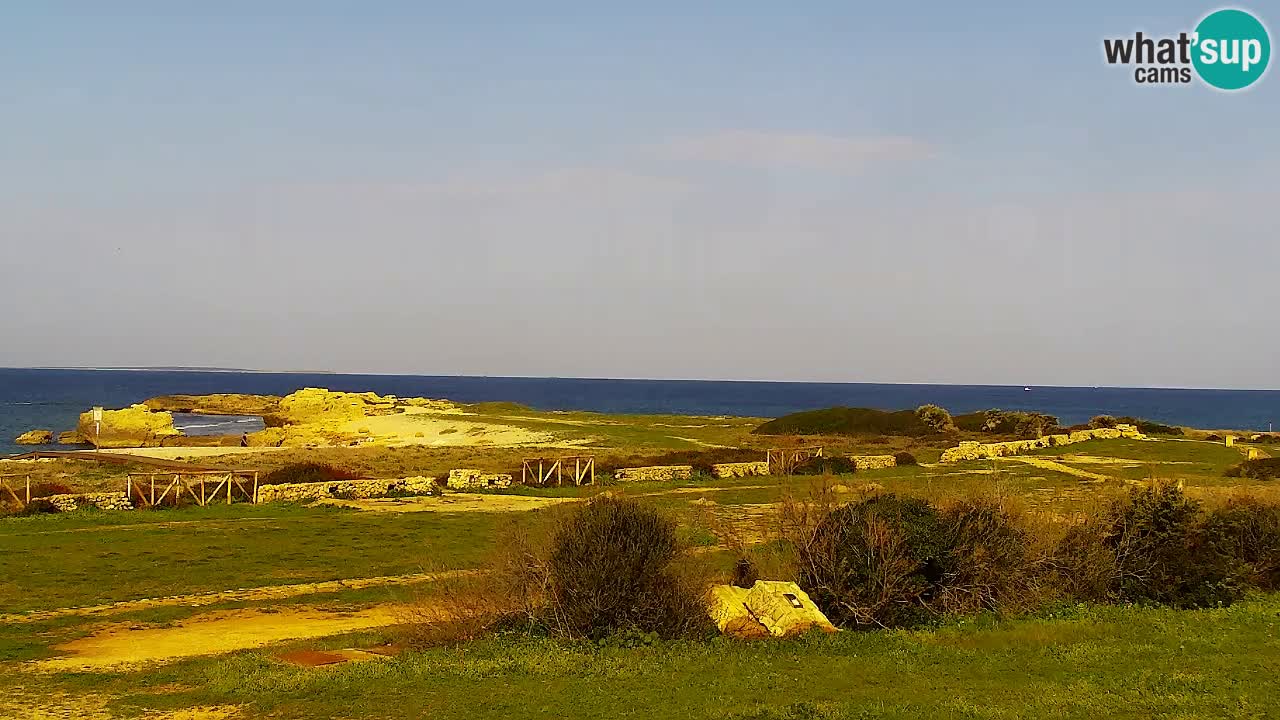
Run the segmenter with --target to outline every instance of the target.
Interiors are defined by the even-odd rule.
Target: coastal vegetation
[[[1279,712],[1280,490],[1265,440],[1235,432],[1235,445],[1201,439],[1209,434],[1090,440],[1020,455],[938,464],[941,451],[967,439],[999,443],[1058,423],[1035,413],[989,411],[953,416],[940,407],[894,412],[836,409],[756,430],[777,420],[550,413],[500,403],[341,420],[356,429],[381,417],[505,426],[542,438],[537,444],[384,444],[381,429],[355,445],[111,450],[112,464],[66,457],[0,463],[0,475],[32,479],[36,494],[118,488],[127,472],[161,472],[155,464],[259,471],[259,482],[331,482],[351,478],[443,477],[458,467],[518,475],[523,458],[593,456],[598,484],[446,492],[432,496],[79,512],[0,518],[0,716],[22,716],[11,698],[35,698],[66,716],[141,717],[170,711],[209,713],[208,718],[302,717],[380,718],[389,716],[381,701],[394,692],[394,716],[615,715],[661,703],[670,713],[713,717],[1264,717]],[[717,636],[701,589],[715,583],[794,580],[844,632],[755,642]],[[785,475],[720,477],[710,475],[713,464],[764,461],[767,454],[824,448]],[[613,470],[641,465],[690,466],[692,474],[668,481],[612,482]],[[893,457],[893,464],[857,467],[853,457]]]

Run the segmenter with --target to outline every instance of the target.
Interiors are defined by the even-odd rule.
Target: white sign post
[[[92,408],[92,415],[95,426],[94,442],[95,450],[99,449],[99,444],[100,428],[104,410],[104,408],[100,406],[96,406]]]

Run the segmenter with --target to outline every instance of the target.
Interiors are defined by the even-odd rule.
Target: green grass
[[[111,623],[164,624],[217,609],[315,603],[370,604],[432,594],[434,586],[368,588],[270,601],[227,602],[201,607],[159,607],[100,617],[71,617],[0,626],[0,716],[5,693],[20,685],[32,696],[101,695],[123,716],[200,704],[241,704],[245,718],[556,717],[678,717],[749,718],[903,718],[1280,717],[1280,595],[1260,596],[1228,609],[1195,612],[1127,607],[1072,608],[1057,614],[997,621],[988,617],[955,621],[931,631],[856,633],[769,643],[679,642],[628,651],[510,636],[401,656],[393,661],[305,670],[272,659],[279,648],[185,661],[141,672],[40,675],[19,671],[17,663],[55,654],[52,647]],[[132,513],[87,512],[0,520],[0,612],[18,612],[159,596],[479,565],[510,516],[473,513],[365,513],[328,507],[234,505]],[[808,493],[814,483],[876,484],[891,492],[941,499],[1000,490],[1055,509],[1076,507],[1126,491],[1123,482],[1091,483],[1061,472],[1008,459],[869,471],[832,478],[763,477],[538,489],[513,487],[508,494],[580,498],[606,489],[642,497],[679,518],[681,538],[701,548],[719,544],[702,516],[708,507],[721,514]],[[1074,467],[1120,478],[1173,477],[1204,488],[1266,485],[1220,475],[1243,454],[1213,443],[1116,441],[1083,443],[1036,453]],[[431,464],[484,467],[518,460],[528,449],[334,449],[307,458],[342,464],[341,457],[389,475]],[[618,443],[661,443],[668,434],[702,439],[742,432],[738,427],[693,432],[664,426],[671,419],[648,418],[650,422],[612,436]],[[320,648],[381,644],[395,635],[392,628],[285,645]],[[1072,461],[1072,455],[1125,458],[1135,467]],[[734,554],[717,550],[701,554],[722,571],[730,567]],[[577,422],[589,413],[546,414]],[[492,408],[493,414],[519,414],[518,408]],[[769,545],[756,545],[750,552],[768,555]],[[701,497],[716,505],[693,505]]]
[[[242,704],[246,717],[340,717],[358,720],[381,718],[632,717],[745,718],[1265,718],[1280,715],[1280,597],[1273,594],[1220,610],[1184,611],[1130,607],[1079,607],[1040,617],[1000,621],[987,617],[955,622],[930,631],[851,632],[779,642],[685,641],[635,649],[607,648],[537,639],[500,638],[405,655],[393,660],[305,670],[278,662],[266,651],[189,661],[145,672],[63,674],[50,680],[58,690],[114,694],[116,710],[133,712],[206,704]],[[386,633],[366,633],[293,647],[340,647],[386,640]],[[169,683],[185,688],[158,695],[147,688]]]
[[[485,554],[499,518],[492,514],[396,513],[364,513],[332,508],[305,508],[288,505],[237,505],[167,511],[124,513],[84,513],[0,520],[0,608],[12,612],[94,604],[147,597],[347,578],[413,573],[423,570],[475,566]]]

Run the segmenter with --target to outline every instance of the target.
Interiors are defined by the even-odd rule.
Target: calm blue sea
[[[1082,423],[1095,414],[1130,415],[1166,422],[1207,428],[1268,429],[1268,423],[1280,423],[1280,391],[1037,387],[1026,393],[1021,386],[985,386],[853,383],[808,383],[412,376],[228,372],[0,369],[0,455],[22,451],[11,440],[32,428],[73,429],[78,414],[97,404],[116,409],[161,394],[257,393],[282,395],[303,387],[316,386],[339,390],[451,399],[459,402],[512,401],[540,409],[640,413],[711,414],[773,417],[797,411],[839,405],[899,409],[935,402],[956,414],[990,408],[1036,410],[1057,416],[1066,424]],[[209,424],[209,418],[184,418],[177,422],[193,433],[236,432],[254,427],[227,418],[228,427],[193,427]]]

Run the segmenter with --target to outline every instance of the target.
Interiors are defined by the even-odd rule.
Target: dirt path
[[[633,494],[627,493],[628,497],[650,497],[670,495],[693,494],[697,494],[711,492],[720,492],[740,490],[748,490],[769,489],[776,488],[778,485],[742,485],[740,486],[718,487],[687,487]]]
[[[75,528],[63,528],[25,532],[3,533],[0,537],[10,537],[72,533],[99,532],[119,530],[131,530],[147,528],[163,528],[197,524],[204,528],[217,528],[229,525],[248,523],[280,523],[300,520],[304,518],[259,517],[249,517],[214,520],[203,520],[167,521],[150,523],[106,524]]]
[[[402,498],[379,498],[355,500],[325,499],[317,501],[316,505],[328,505],[380,512],[488,512],[493,513],[524,512],[581,500],[581,498],[555,498],[515,495],[464,493],[450,493],[445,495]]]
[[[107,615],[166,606],[179,606],[198,607],[226,602],[276,600],[306,595],[382,586],[404,585],[456,577],[476,572],[472,570],[458,570],[438,573],[419,573],[403,575],[345,579],[310,583],[268,586],[184,595],[139,599],[99,605],[0,615],[0,623],[22,623],[37,622],[69,616],[88,615]]]
[[[1093,481],[1099,481],[1117,480],[1113,477],[1076,468],[1048,459],[1035,457],[1015,457],[1004,458],[1006,459],[1024,463],[1040,469],[1055,471]]]
[[[136,625],[117,623],[94,634],[56,647],[67,656],[31,662],[28,667],[35,670],[55,672],[88,670],[121,669],[203,655],[210,655],[260,647],[286,640],[322,637],[402,623],[411,611],[407,606],[385,605],[351,612],[332,612],[315,608],[251,609],[216,611],[192,617],[173,626],[136,629]]]
[[[26,720],[115,720],[119,717],[107,710],[108,698],[97,694],[38,691],[34,694],[21,686],[8,688],[0,694],[0,718],[22,718]],[[143,716],[149,720],[231,720],[242,716],[236,706],[203,706],[170,711],[149,712]]]

